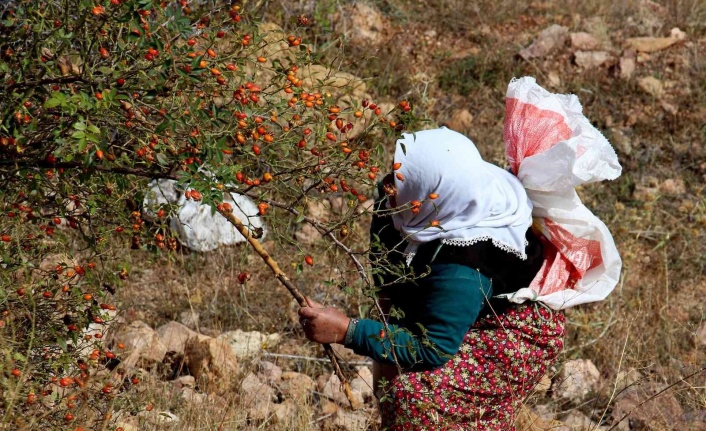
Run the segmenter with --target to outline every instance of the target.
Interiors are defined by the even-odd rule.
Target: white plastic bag
[[[553,309],[563,309],[579,304],[602,300],[612,291],[618,282],[622,263],[613,239],[605,224],[583,205],[574,188],[582,184],[616,178],[621,174],[621,167],[610,144],[582,113],[582,108],[576,96],[552,94],[538,85],[533,77],[525,77],[511,81],[507,91],[505,129],[504,137],[507,157],[512,171],[522,182],[533,204],[534,225],[543,235],[546,260],[530,286],[508,296],[509,300],[519,303],[529,300],[541,301]]]

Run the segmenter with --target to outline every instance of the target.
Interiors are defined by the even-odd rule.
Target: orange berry
[[[314,262],[313,257],[309,255],[305,256],[305,261],[309,266],[313,266]]]
[[[405,178],[403,174],[402,173],[398,173],[397,172],[396,177],[399,181],[405,181]]]
[[[399,162],[395,163],[394,162],[393,169],[394,170],[399,170],[401,167],[403,165]]]
[[[434,227],[438,227],[440,224],[439,220],[434,220],[430,222],[430,226]]]
[[[428,197],[430,198],[428,199],[434,200],[438,198],[438,194],[436,193],[430,193]]]

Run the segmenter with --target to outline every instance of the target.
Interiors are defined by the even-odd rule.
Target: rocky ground
[[[321,61],[364,79],[356,98],[369,97],[390,105],[408,98],[436,124],[445,124],[472,137],[488,160],[503,164],[502,119],[505,87],[513,76],[532,75],[550,91],[577,93],[587,115],[615,146],[625,170],[615,183],[579,190],[585,203],[610,226],[624,260],[623,280],[605,303],[570,311],[566,353],[531,396],[517,421],[519,430],[706,430],[706,377],[701,367],[706,360],[705,262],[706,203],[702,188],[706,177],[706,62],[706,6],[686,1],[576,4],[572,2],[500,2],[436,2],[432,5],[402,0],[369,3],[282,1],[264,15],[286,29],[303,13],[315,20],[309,32]],[[319,348],[305,341],[297,325],[296,306],[246,247],[238,246],[203,254],[184,254],[170,258],[135,254],[132,282],[121,295],[127,310],[121,317],[123,325],[106,341],[125,358],[119,368],[125,376],[139,375],[144,383],[132,413],[118,419],[123,429],[326,429],[360,430],[377,429],[369,363],[343,350],[344,368],[364,409],[351,411]],[[365,314],[371,305],[359,292],[345,293],[325,283],[344,257],[324,253],[316,265],[295,277],[304,292],[327,304],[341,307],[353,314]],[[287,234],[306,247],[322,247],[315,232],[299,227]],[[288,248],[272,240],[265,245],[293,275],[297,263],[288,260]],[[337,208],[335,199],[309,209],[309,215],[321,220]],[[362,217],[350,241],[365,242],[366,218]],[[238,275],[247,270],[250,281],[240,285]]]

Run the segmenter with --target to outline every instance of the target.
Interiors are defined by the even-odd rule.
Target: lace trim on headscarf
[[[494,246],[504,251],[515,255],[522,260],[526,260],[527,256],[525,252],[520,251],[513,247],[500,241],[489,235],[486,235],[473,238],[454,238],[442,239],[441,242],[443,244],[462,247],[471,246],[482,241],[491,240]],[[404,253],[407,266],[410,266],[413,259],[420,244],[419,242],[409,241]],[[524,244],[526,248],[529,244],[529,242],[525,239]]]

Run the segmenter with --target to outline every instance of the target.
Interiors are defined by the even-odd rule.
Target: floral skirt
[[[478,320],[468,332],[457,354],[442,367],[429,371],[407,372],[397,376],[388,383],[381,404],[382,425],[384,430],[491,430],[514,431],[515,413],[519,405],[532,390],[562,350],[564,331],[564,314],[533,303],[510,306],[498,315],[490,314]]]

